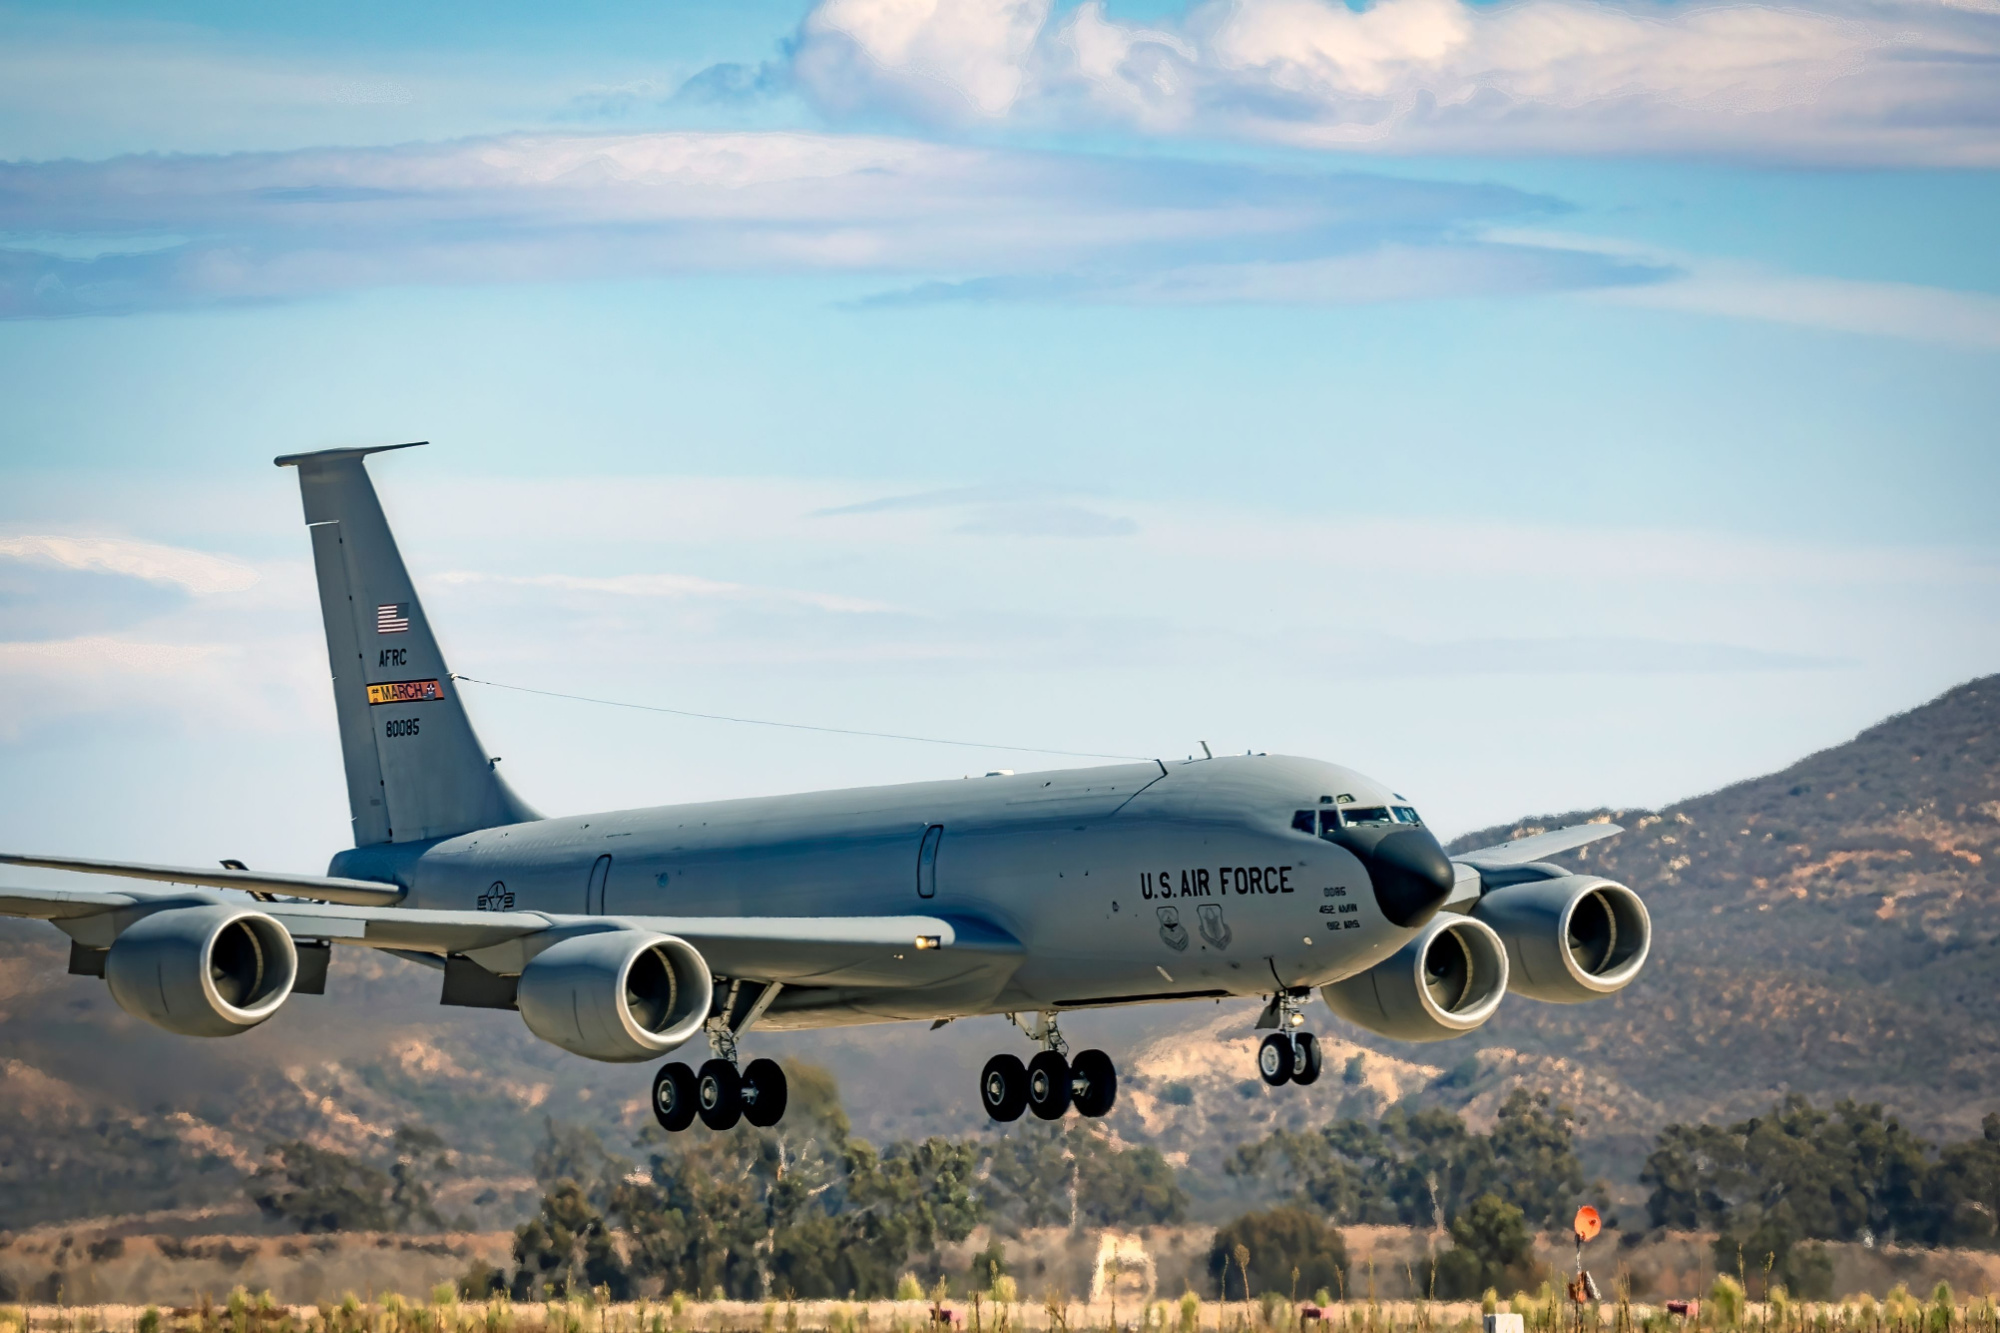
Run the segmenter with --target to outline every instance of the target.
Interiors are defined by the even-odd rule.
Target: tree
[[[388,1175],[349,1156],[298,1141],[270,1146],[267,1160],[246,1182],[246,1192],[266,1216],[296,1226],[302,1233],[389,1229],[392,1214],[389,1199],[393,1183]]]
[[[601,1286],[608,1288],[614,1299],[627,1300],[632,1294],[631,1275],[604,1220],[575,1181],[561,1180],[543,1199],[537,1216],[516,1230],[513,1252],[517,1267],[511,1287],[516,1300],[560,1296]]]
[[[764,1131],[742,1124],[730,1132],[685,1139],[647,1133],[654,1146],[648,1180],[621,1182],[612,1192],[611,1212],[627,1231],[633,1274],[657,1279],[668,1289],[707,1291],[719,1287],[735,1298],[758,1298],[768,1293],[806,1298],[887,1295],[912,1254],[964,1239],[984,1215],[972,1185],[979,1159],[976,1144],[938,1138],[881,1149],[853,1137],[829,1075],[802,1065],[789,1072],[790,1106],[783,1125]]]
[[[1533,1288],[1542,1278],[1533,1255],[1533,1236],[1522,1209],[1489,1192],[1480,1196],[1456,1216],[1448,1228],[1455,1247],[1436,1258],[1433,1274],[1436,1295],[1449,1299],[1469,1299],[1488,1289],[1519,1291]]]
[[[1081,1123],[1019,1126],[983,1150],[984,1175],[978,1190],[984,1208],[1002,1225],[1012,1230],[1071,1223],[1073,1186],[1076,1222],[1091,1226],[1129,1226],[1178,1223],[1185,1219],[1188,1201],[1171,1165],[1152,1147],[1118,1148],[1100,1127]]]
[[[441,1138],[429,1129],[408,1124],[397,1127],[392,1140],[396,1156],[389,1172],[392,1184],[387,1206],[394,1224],[400,1230],[414,1230],[420,1225],[428,1230],[443,1230],[444,1222],[434,1205],[431,1187],[435,1179],[449,1164],[450,1154]]]
[[[1475,1199],[1489,1192],[1521,1210],[1531,1225],[1558,1226],[1589,1187],[1574,1151],[1572,1113],[1543,1095],[1516,1088],[1502,1103],[1491,1134],[1471,1132],[1461,1117],[1447,1110],[1392,1107],[1377,1124],[1341,1118],[1312,1133],[1279,1132],[1240,1150],[1227,1169],[1234,1175],[1273,1175],[1294,1182],[1297,1196],[1342,1223],[1430,1227],[1449,1224]]]
[[[1216,1231],[1211,1245],[1209,1271],[1223,1300],[1245,1300],[1260,1292],[1290,1294],[1344,1286],[1348,1259],[1341,1235],[1316,1214],[1293,1204],[1267,1210],[1244,1214]]]

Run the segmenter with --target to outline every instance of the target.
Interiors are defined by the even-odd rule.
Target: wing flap
[[[1454,854],[1452,861],[1495,866],[1524,864],[1616,835],[1624,831],[1620,825],[1604,822],[1570,826],[1546,831],[1485,848]]]

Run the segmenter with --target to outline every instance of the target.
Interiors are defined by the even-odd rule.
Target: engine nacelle
[[[1510,989],[1535,999],[1559,1003],[1579,1003],[1618,991],[1631,982],[1644,966],[1650,947],[1650,917],[1642,901],[1630,888],[1600,877],[1564,873],[1486,891],[1474,909],[1475,918],[1492,926],[1505,943],[1512,968]]]
[[[168,908],[149,914],[123,931],[106,955],[104,974],[114,1000],[127,1012],[176,1034],[212,1037],[244,1032],[271,1017],[292,991],[298,972],[297,952],[287,929],[263,913],[226,904]]]
[[[1365,972],[1322,987],[1322,996],[1335,1014],[1367,1030],[1394,1039],[1419,1042],[1445,1040],[1474,1030],[1490,1018],[1508,991],[1508,952],[1500,937],[1483,921],[1454,913],[1440,913],[1396,954]]]
[[[676,1049],[699,1031],[709,1014],[713,993],[713,978],[700,952],[681,938],[630,929],[611,929],[575,936],[556,942],[529,961],[517,981],[516,1004],[529,1029],[540,1038],[573,1053],[599,1061],[632,1062],[648,1060]]]

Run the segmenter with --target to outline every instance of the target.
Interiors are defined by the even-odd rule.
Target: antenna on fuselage
[[[1200,741],[1201,748],[1203,749],[1205,758],[1212,759],[1213,756],[1207,741]]]

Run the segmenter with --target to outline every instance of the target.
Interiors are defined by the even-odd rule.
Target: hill
[[[1329,1073],[1315,1089],[1264,1089],[1252,1076],[1254,1002],[1073,1015],[1071,1039],[1120,1052],[1126,1087],[1108,1128],[1123,1139],[1156,1144],[1182,1167],[1200,1216],[1219,1216],[1250,1201],[1219,1169],[1237,1143],[1341,1114],[1369,1115],[1402,1098],[1459,1109],[1479,1124],[1512,1086],[1552,1090],[1580,1111],[1586,1161],[1633,1203],[1638,1162],[1666,1122],[1754,1113],[1786,1090],[1885,1101],[1923,1135],[1964,1137],[2000,1099],[2000,1041],[1990,1017],[2000,966],[2000,846],[2000,676],[1967,684],[1783,771],[1660,809],[1567,812],[1466,835],[1460,849],[1603,814],[1627,826],[1624,835],[1561,859],[1630,884],[1647,898],[1656,932],[1652,966],[1626,993],[1592,1005],[1563,1008],[1514,998],[1472,1039],[1413,1047],[1342,1029],[1317,1007],[1313,1019],[1328,1044]],[[400,1122],[435,1126],[462,1155],[463,1173],[446,1215],[472,1229],[513,1224],[534,1196],[530,1166],[547,1119],[595,1127],[619,1150],[646,1119],[644,1070],[590,1064],[535,1042],[511,1013],[439,1009],[435,973],[391,957],[342,955],[324,999],[301,997],[252,1034],[216,1043],[170,1039],[117,1010],[99,981],[65,976],[61,936],[40,923],[0,923],[0,1213],[12,1224],[241,1200],[240,1181],[269,1143],[296,1138],[351,1152],[380,1147]],[[969,1092],[985,1055],[1021,1042],[998,1018],[927,1033],[913,1025],[761,1039],[763,1051],[832,1068],[865,1137],[992,1133]]]

